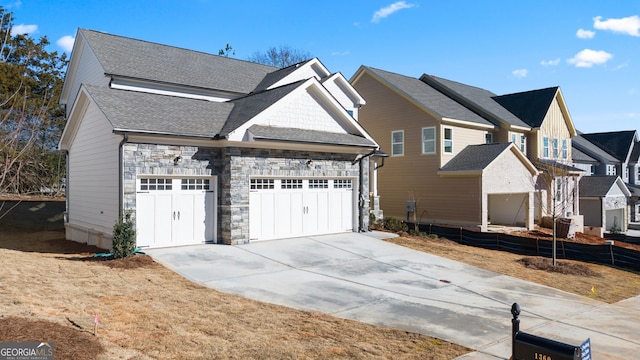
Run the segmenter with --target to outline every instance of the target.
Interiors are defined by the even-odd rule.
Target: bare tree
[[[250,61],[266,65],[282,68],[313,58],[313,57],[309,52],[295,49],[288,46],[283,45],[277,48],[273,46],[264,52],[258,51],[251,55],[247,60]]]
[[[574,212],[574,204],[576,200],[576,189],[577,185],[576,176],[572,174],[572,170],[569,166],[553,161],[539,161],[535,164],[542,170],[537,178],[536,189],[538,198],[537,200],[540,211],[540,219],[543,223],[545,217],[550,218],[552,225],[553,234],[552,249],[552,260],[554,267],[557,263],[556,245],[557,243],[557,224],[559,220]]]
[[[0,99],[0,192],[19,194],[39,191],[43,187],[51,187],[59,182],[52,170],[57,167],[54,163],[56,156],[54,149],[64,124],[64,111],[58,103],[66,62],[66,55],[59,56],[56,52],[48,52],[45,48],[49,43],[45,36],[36,42],[30,36],[23,34],[11,35],[13,18],[11,13],[7,13],[0,7]]]

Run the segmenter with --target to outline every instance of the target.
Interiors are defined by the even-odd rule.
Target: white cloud
[[[399,1],[392,4],[382,8],[375,12],[371,20],[374,23],[378,23],[381,19],[385,18],[398,11],[404,9],[412,8],[416,6],[415,4],[407,3],[404,1]]]
[[[559,64],[561,60],[560,58],[556,58],[556,59],[545,61],[541,61],[541,65],[546,66],[555,66]]]
[[[61,47],[61,48],[67,52],[71,52],[75,41],[75,38],[69,35],[67,35],[57,40],[56,44]]]
[[[595,31],[586,30],[582,29],[579,29],[576,34],[577,37],[583,39],[590,39],[594,37],[595,35]]]
[[[613,55],[604,51],[598,51],[589,49],[585,49],[576,54],[573,58],[567,60],[568,64],[573,64],[577,67],[591,67],[594,65],[599,65],[605,63],[613,57]]]
[[[37,25],[29,25],[21,24],[19,25],[14,25],[11,30],[11,36],[21,35],[35,33],[33,32],[37,31],[38,27]]]
[[[594,22],[594,28],[601,30],[607,30],[612,31],[617,33],[621,33],[633,36],[640,37],[640,17],[636,15],[630,17],[615,19],[609,19],[601,21],[602,17],[600,16],[593,18]]]
[[[528,72],[528,70],[526,69],[518,69],[512,71],[512,75],[516,77],[517,78],[523,78],[527,76]]]

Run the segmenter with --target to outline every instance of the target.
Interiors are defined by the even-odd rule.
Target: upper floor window
[[[640,181],[640,166],[637,166],[636,169],[637,170],[636,173],[636,183],[637,185]]]
[[[553,158],[556,159],[558,158],[559,154],[559,145],[558,140],[559,139],[556,138],[552,139],[553,151]]]
[[[608,164],[607,166],[606,164],[606,175],[616,175],[616,169],[615,165]]]
[[[515,133],[511,133],[511,141],[513,144],[517,146],[517,134]]]
[[[487,132],[486,134],[485,132],[485,142],[486,144],[490,144],[493,143],[493,134],[491,132]]]
[[[543,137],[543,158],[549,158],[549,138],[547,137]]]
[[[452,132],[452,128],[444,128],[444,140],[443,144],[444,148],[444,153],[453,153],[453,147]]]
[[[436,151],[436,131],[435,127],[431,127],[427,128],[422,128],[422,154],[434,154]]]
[[[392,156],[400,156],[404,155],[404,130],[399,130],[395,131],[392,131]]]
[[[563,159],[567,159],[568,157],[568,148],[567,139],[563,139],[562,142],[562,157]]]
[[[628,182],[629,176],[629,171],[628,167],[625,167],[624,170],[624,177],[623,181]]]
[[[521,134],[520,137],[520,148],[521,152],[526,154],[526,136],[523,134]]]

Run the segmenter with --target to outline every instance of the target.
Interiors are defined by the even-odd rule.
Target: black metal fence
[[[501,233],[486,233],[474,231],[460,227],[448,227],[430,224],[418,224],[419,231],[429,234],[434,234],[457,242],[461,244],[489,249],[506,251],[517,254],[532,256],[552,257],[553,249],[553,241],[546,238],[534,238],[522,237]],[[640,270],[640,251],[628,249],[613,245],[599,245],[585,244],[572,242],[559,238],[556,242],[556,255],[558,259],[575,260],[594,263],[612,265],[638,271]],[[413,223],[407,222],[410,229],[416,228]],[[639,238],[636,242],[640,244]],[[625,241],[615,239],[617,241]]]

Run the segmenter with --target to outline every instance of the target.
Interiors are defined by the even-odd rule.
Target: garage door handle
[[[176,213],[174,210],[173,215],[173,220],[177,219],[176,218]]]
[[[179,210],[177,214],[178,216],[178,220],[180,220],[180,212]]]

